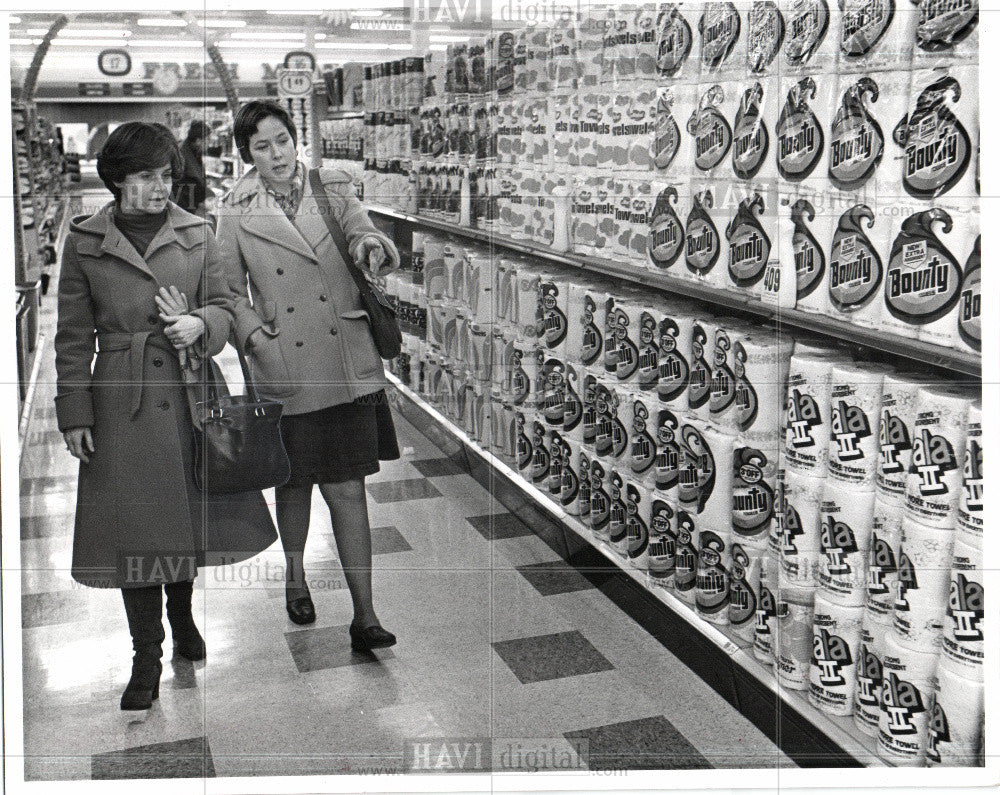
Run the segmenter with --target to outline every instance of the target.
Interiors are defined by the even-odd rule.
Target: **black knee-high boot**
[[[166,596],[166,611],[176,651],[183,657],[192,661],[199,661],[205,659],[206,655],[205,643],[193,619],[192,606],[193,580],[185,580],[164,585]]]
[[[162,591],[160,585],[146,587],[121,589],[134,650],[131,678],[121,698],[121,710],[142,710],[150,708],[153,700],[157,699],[161,672],[162,643],[165,637],[162,621]]]

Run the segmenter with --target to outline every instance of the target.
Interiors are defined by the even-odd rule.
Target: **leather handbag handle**
[[[236,348],[240,364],[244,379],[246,393],[255,404],[261,401],[255,386],[253,383],[248,363],[242,350],[238,344]]]
[[[328,195],[322,183],[318,169],[309,169],[309,176],[310,184],[315,198],[320,208],[321,214],[344,262],[360,291],[364,291],[368,281],[351,256],[344,231],[334,217]]]

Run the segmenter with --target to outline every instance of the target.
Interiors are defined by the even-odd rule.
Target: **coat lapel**
[[[103,252],[127,262],[155,280],[155,276],[134,247],[114,224],[111,219],[111,209],[102,212],[106,226],[104,237],[100,247]]]
[[[307,181],[307,191],[302,200],[297,214],[295,218],[295,224],[302,236],[314,252],[319,251],[323,242],[330,234],[317,202],[308,186]]]
[[[247,233],[284,247],[314,262],[319,262],[312,248],[296,227],[287,217],[281,209],[267,194],[255,169],[251,169],[233,190],[233,201],[242,205],[244,209],[240,224]],[[302,215],[302,204],[307,200],[303,197],[298,213]]]

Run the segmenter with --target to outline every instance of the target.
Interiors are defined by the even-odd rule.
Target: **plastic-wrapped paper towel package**
[[[648,552],[648,567],[651,585],[662,588],[673,588],[676,563],[677,540],[676,515],[676,503],[664,498],[662,494],[654,491],[651,496],[650,534]]]
[[[785,451],[785,460],[788,468],[815,478],[824,477],[827,473],[830,433],[830,373],[835,360],[829,357],[823,357],[793,354],[790,361],[787,402],[788,412]]]
[[[863,608],[840,605],[828,600],[821,594],[817,594],[814,605],[813,626],[813,649],[809,677],[809,701],[821,711],[832,715],[845,716],[852,714],[861,642],[861,631]]]
[[[775,567],[772,556],[761,558],[760,592],[755,614],[753,652],[755,659],[767,666],[774,665],[774,648],[777,631],[777,600],[778,588]]]
[[[827,71],[836,73],[838,69],[840,14],[839,3],[831,3],[826,0],[779,0],[778,5],[785,24],[785,35],[780,54],[780,67],[783,73],[793,73],[808,74]]]
[[[863,615],[856,668],[856,682],[853,700],[854,725],[862,732],[871,737],[877,737],[881,708],[883,676],[882,660],[884,652],[885,627],[874,621],[871,613],[866,610]]]
[[[702,79],[735,78],[742,77],[745,72],[745,63],[742,56],[746,46],[746,36],[741,17],[741,10],[731,2],[706,2],[697,26],[701,39],[701,61],[700,70]]]
[[[824,599],[836,604],[861,607],[865,603],[867,566],[869,561],[869,549],[873,527],[874,491],[865,491],[852,484],[840,483],[828,477],[824,486],[821,507],[821,525],[817,577],[819,589]]]
[[[677,275],[720,289],[728,289],[727,259],[722,256],[723,249],[722,235],[729,220],[728,210],[721,202],[721,197],[725,195],[725,183],[720,178],[707,181],[698,180],[692,183],[690,198],[683,221],[684,233],[684,257],[685,269],[678,271]]]
[[[966,443],[962,477],[962,489],[959,499],[956,524],[957,539],[974,548],[981,549],[983,533],[983,506],[984,500],[982,411],[981,404],[978,400],[968,408]]]
[[[756,615],[760,597],[761,577],[764,558],[762,551],[751,548],[746,548],[740,543],[735,541],[732,545],[729,579],[728,622],[735,634],[748,643],[753,643],[756,624]]]
[[[649,570],[649,561],[650,529],[652,521],[652,506],[653,500],[651,490],[643,482],[627,477],[625,484],[627,551],[628,562],[632,567],[645,571]]]
[[[675,594],[683,602],[694,608],[696,599],[696,585],[698,561],[697,532],[697,518],[682,508],[677,509],[677,542],[675,564]]]
[[[982,728],[984,708],[984,693],[982,683],[970,681],[939,665],[935,679],[933,705],[929,721],[926,755],[927,767],[968,767],[980,764],[978,757],[979,748],[982,741]]]
[[[979,19],[979,2],[954,3],[941,0],[919,0],[915,33],[914,66],[920,66],[968,62],[977,58],[979,51],[978,23]]]
[[[779,588],[779,600],[776,607],[776,634],[774,650],[775,656],[775,671],[778,681],[785,687],[792,690],[809,690],[810,667],[813,654],[813,622],[814,600],[812,595],[803,598],[798,594],[792,596]]]
[[[898,642],[906,648],[929,652],[939,649],[948,599],[950,571],[946,562],[951,560],[954,535],[954,530],[926,527],[904,516],[899,553],[897,594],[894,606],[893,626]]]
[[[801,599],[816,590],[817,584],[817,572],[822,533],[821,508],[824,480],[786,470],[783,492],[784,518],[782,523],[783,537],[780,552],[780,585],[783,591],[797,596]]]
[[[923,766],[926,758],[928,734],[927,730],[932,706],[934,677],[937,666],[937,654],[909,650],[898,643],[898,638],[892,633],[887,633],[884,637],[882,703],[879,718],[877,753],[881,759],[895,766]]]
[[[875,474],[879,448],[877,432],[883,389],[883,367],[874,365],[849,365],[835,364],[831,369],[831,411],[828,468],[829,477],[867,491],[874,490]]]
[[[913,429],[917,395],[919,388],[916,374],[909,374],[886,372],[884,376],[881,403],[881,415],[879,425],[879,441],[880,451],[876,469],[876,487],[881,499],[894,504],[902,505],[906,479],[912,455]]]
[[[775,492],[777,479],[777,463],[772,452],[771,459],[765,451],[742,445],[737,441],[733,457],[732,526],[734,537],[745,549],[755,555],[763,554],[767,547],[776,508]]]
[[[983,679],[983,664],[985,595],[982,551],[968,545],[960,537],[955,540],[952,554],[951,577],[943,627],[941,669],[946,667],[966,678],[979,681]]]
[[[698,31],[698,26],[702,4],[693,2],[660,3],[656,21],[657,39],[657,69],[661,81],[674,81],[680,83],[689,83],[698,79],[701,63],[701,37]]]
[[[888,627],[892,620],[898,585],[899,553],[902,529],[902,507],[897,504],[885,503],[877,495],[872,512],[872,531],[869,546],[865,604],[866,610],[879,623]]]
[[[740,82],[707,78],[698,83],[696,107],[686,122],[685,131],[691,136],[693,157],[691,171],[692,177],[704,179],[732,178],[731,166],[733,137],[732,121],[739,111],[742,94]]]
[[[909,3],[875,2],[868,0],[846,0],[841,10],[839,72],[869,72],[908,68],[911,62],[917,19],[917,9]]]

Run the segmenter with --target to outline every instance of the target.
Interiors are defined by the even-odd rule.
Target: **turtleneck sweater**
[[[167,220],[167,210],[157,213],[122,213],[120,206],[116,203],[113,214],[113,222],[140,255],[144,257],[150,243]]]

